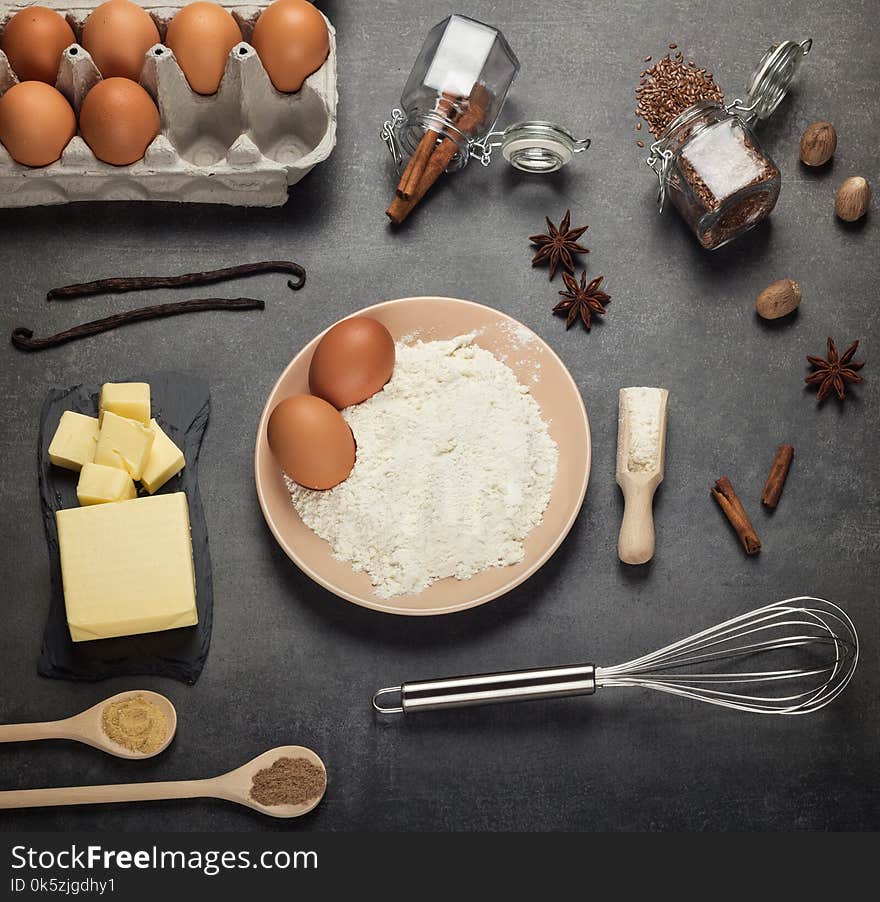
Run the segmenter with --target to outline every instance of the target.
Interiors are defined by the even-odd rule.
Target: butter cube
[[[49,459],[54,465],[76,471],[81,470],[82,465],[94,461],[99,430],[99,419],[71,411],[65,411],[62,415],[48,450]]]
[[[82,469],[77,487],[77,496],[80,504],[84,506],[127,500],[137,497],[137,492],[132,478],[123,470],[94,463],[85,463]]]
[[[195,599],[195,580],[187,502],[183,492],[62,510],[56,512],[63,586],[68,625],[74,642],[154,632],[195,625],[198,621]]]
[[[94,458],[95,463],[124,470],[135,480],[140,479],[148,460],[155,436],[151,429],[134,420],[121,417],[107,409],[103,415]]]
[[[181,471],[185,465],[184,454],[174,443],[161,428],[155,419],[150,419],[150,428],[155,437],[148,461],[143,471],[140,481],[149,493],[153,494],[175,475]]]
[[[99,403],[99,419],[103,424],[103,416],[106,411],[110,411],[121,417],[136,420],[145,426],[149,424],[151,413],[150,386],[146,383],[105,383],[102,387]]]

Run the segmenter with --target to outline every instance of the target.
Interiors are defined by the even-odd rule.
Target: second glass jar
[[[784,41],[770,47],[753,73],[748,86],[747,103],[737,99],[724,106],[714,100],[702,100],[685,110],[668,124],[652,147],[648,163],[658,176],[660,184],[658,201],[661,211],[667,199],[675,206],[702,246],[708,249],[717,249],[766,219],[775,206],[781,187],[781,175],[779,169],[757,140],[751,127],[754,122],[768,118],[781,102],[804,57],[811,50],[812,40],[802,42]]]
[[[668,125],[657,144],[666,156],[665,175],[665,190],[669,200],[683,217],[702,246],[708,249],[718,248],[764,220],[775,207],[781,185],[780,170],[758,143],[749,127],[738,117],[714,101],[703,101],[685,111]]]

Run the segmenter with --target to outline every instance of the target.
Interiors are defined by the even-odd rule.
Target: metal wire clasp
[[[394,159],[395,166],[399,169],[402,163],[403,157],[403,151],[398,138],[398,130],[406,118],[402,110],[395,108],[392,111],[392,118],[384,122],[379,134]]]
[[[469,157],[478,161],[482,166],[486,167],[490,165],[493,149],[502,146],[506,132],[500,131],[492,131],[481,140],[473,142],[469,147]]]
[[[724,105],[724,111],[730,115],[734,115],[743,120],[748,124],[752,124],[757,117],[758,102],[754,102],[750,104],[746,104],[741,98],[737,98]]]
[[[669,171],[674,155],[672,151],[663,147],[663,141],[655,141],[650,148],[650,154],[645,162],[657,175],[659,183],[657,201],[659,212],[663,212],[667,193],[666,184]]]

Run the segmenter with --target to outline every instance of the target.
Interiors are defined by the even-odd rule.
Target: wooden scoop
[[[663,477],[665,458],[665,445],[668,390],[655,388],[622,388],[619,394],[619,421],[616,480],[624,495],[625,507],[618,542],[618,554],[622,562],[635,565],[648,562],[654,555],[655,539],[652,507],[654,494]]]
[[[265,806],[252,799],[250,793],[253,777],[259,771],[269,767],[279,757],[305,758],[320,768],[326,774],[323,762],[317,754],[303,746],[282,746],[266,752],[240,767],[225,774],[210,779],[87,786],[0,792],[0,809],[4,809],[146,801],[194,798],[218,798],[237,803],[269,816],[281,818],[297,817],[307,813],[316,807],[323,795],[299,805],[281,805]]]
[[[176,711],[171,701],[161,694],[145,690],[134,690],[115,695],[74,716],[63,720],[7,725],[0,725],[0,743],[54,739],[65,739],[78,741],[99,749],[109,754],[128,759],[145,759],[159,754],[167,748],[175,735],[177,723]],[[113,741],[103,730],[101,721],[103,709],[111,703],[138,696],[142,697],[157,705],[162,711],[167,722],[168,734],[162,746],[150,753],[133,751]]]

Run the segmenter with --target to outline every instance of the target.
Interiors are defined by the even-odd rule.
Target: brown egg
[[[11,86],[0,99],[0,140],[14,160],[24,165],[38,167],[49,165],[59,159],[64,149],[76,133],[76,118],[72,108],[64,96],[53,87],[41,81],[27,81]]]
[[[70,26],[58,12],[38,5],[20,11],[10,18],[0,38],[0,48],[6,55],[13,70],[21,81],[36,80],[55,85],[62,54],[65,49],[76,41]]]
[[[92,11],[84,24],[81,44],[88,52],[104,78],[123,77],[136,81],[140,78],[147,51],[160,41],[158,29],[149,14],[141,7],[130,0],[109,0]]]
[[[272,412],[268,421],[267,436],[269,445],[277,462],[289,477],[304,487],[321,490],[331,488],[347,478],[355,464],[355,442],[350,428],[340,413],[328,403],[311,395],[296,395],[281,401]]]
[[[395,347],[393,338],[384,325],[368,317],[356,316],[342,321],[328,330],[315,349],[309,368],[309,383],[312,393],[341,409],[364,401],[380,390],[391,378],[395,360]]]
[[[191,88],[199,94],[210,95],[218,91],[230,50],[243,39],[239,27],[231,14],[216,3],[206,2],[196,2],[183,7],[174,17],[168,26],[165,43],[173,52]]]
[[[124,78],[115,77],[100,81],[88,92],[81,106],[79,121],[81,135],[99,160],[115,165],[128,165],[142,159],[149,145],[160,132],[160,119],[157,107],[145,89],[135,82]]]
[[[307,77],[322,66],[329,53],[329,35],[326,23],[320,11],[308,0],[277,0],[262,12],[255,26],[251,42],[257,52],[270,79],[277,90],[283,92],[297,92]]]

